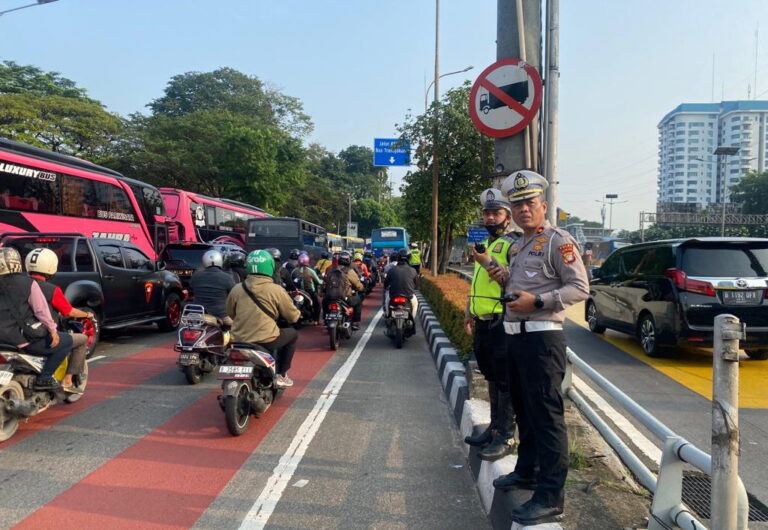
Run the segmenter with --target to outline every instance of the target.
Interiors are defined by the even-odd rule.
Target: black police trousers
[[[533,477],[536,464],[540,468],[536,476],[538,485],[533,498],[550,505],[561,502],[568,469],[568,444],[564,413],[564,405],[561,387],[565,372],[566,360],[566,345],[563,330],[524,332],[506,336],[510,362],[509,385],[516,416],[519,436],[518,458],[515,471],[524,476]]]
[[[490,428],[497,431],[506,438],[513,438],[515,430],[515,411],[511,399],[508,382],[508,353],[506,345],[507,340],[502,321],[491,321],[475,319],[474,352],[480,371],[488,382],[488,386],[491,418]]]

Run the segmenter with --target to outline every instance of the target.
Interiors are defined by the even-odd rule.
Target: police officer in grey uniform
[[[505,282],[505,294],[517,296],[516,300],[507,304],[504,324],[510,358],[509,384],[517,417],[519,437],[518,458],[514,472],[494,480],[494,486],[500,489],[525,488],[535,490],[530,500],[513,510],[512,519],[524,525],[532,525],[559,519],[563,513],[564,487],[568,469],[568,446],[561,387],[566,365],[566,347],[563,326],[565,308],[587,298],[589,292],[587,276],[577,244],[568,232],[550,225],[546,220],[547,205],[543,197],[548,182],[534,171],[522,170],[512,173],[503,183],[501,189],[511,202],[513,219],[524,233],[509,249],[509,267],[498,267],[489,271],[492,277]]]

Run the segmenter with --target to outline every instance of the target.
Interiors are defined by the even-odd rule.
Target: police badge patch
[[[501,251],[503,247],[503,243],[501,242],[500,242],[496,244],[493,249],[492,252],[496,253],[501,252]]]
[[[524,175],[520,173],[518,173],[514,181],[514,186],[517,190],[521,190],[527,188],[529,184],[529,182],[528,178]]]
[[[486,201],[491,201],[495,200],[495,196],[492,190],[488,190],[488,191],[486,194]]]
[[[576,260],[576,256],[574,250],[574,246],[572,243],[568,243],[559,246],[558,249],[561,254],[563,258],[564,263],[569,265],[573,264]]]

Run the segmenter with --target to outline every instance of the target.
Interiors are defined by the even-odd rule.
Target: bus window
[[[146,220],[151,223],[154,219],[154,215],[165,216],[165,208],[162,196],[157,189],[149,186],[144,186],[136,184],[130,184],[130,187],[133,192],[137,202]]]
[[[127,194],[122,188],[110,183],[73,177],[64,174],[62,181],[63,186],[62,201],[62,214],[71,216],[95,218],[107,220],[136,222],[136,216]]]
[[[58,193],[57,175],[53,173],[46,173],[52,180],[36,178],[11,173],[3,168],[7,166],[23,168],[23,166],[0,163],[0,204],[4,208],[13,210],[30,211],[45,213],[57,213]],[[17,171],[23,174],[23,169]],[[33,170],[38,174],[38,170]]]
[[[210,230],[216,230],[216,208],[212,206],[205,206],[206,214],[206,228]]]

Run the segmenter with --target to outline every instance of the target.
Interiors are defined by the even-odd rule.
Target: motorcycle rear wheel
[[[395,342],[395,346],[397,349],[401,349],[403,347],[404,339],[403,329],[402,326],[397,326],[395,332],[395,336],[394,338]]]
[[[333,350],[338,350],[339,343],[338,330],[337,326],[329,329],[330,348]]]
[[[67,393],[64,399],[65,403],[73,403],[79,400],[84,394],[87,385],[88,379],[88,373],[89,369],[87,361],[84,365],[83,371],[81,374],[77,374],[73,376],[73,386],[80,390],[84,393]]]
[[[19,425],[19,417],[11,415],[5,411],[5,402],[10,399],[20,400],[24,398],[23,390],[19,383],[15,381],[11,381],[7,385],[0,387],[0,442],[7,440],[13,436],[17,430]]]
[[[201,382],[203,375],[201,368],[198,364],[191,364],[183,367],[183,371],[186,379],[188,383],[193,385]]]
[[[234,396],[225,396],[225,418],[227,427],[230,433],[234,436],[242,435],[246,431],[250,421],[251,413],[251,409],[249,397],[251,388],[249,382],[242,382],[239,386]]]

